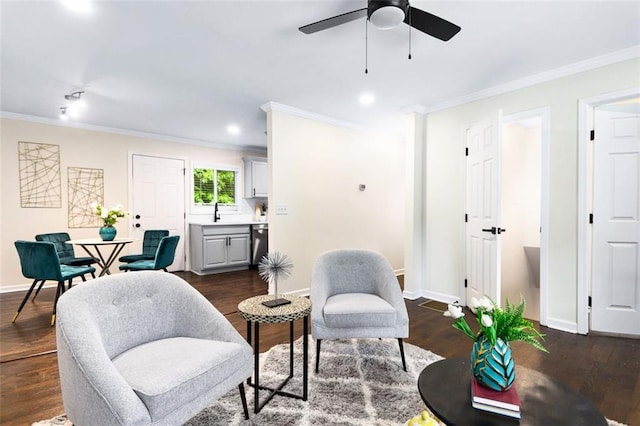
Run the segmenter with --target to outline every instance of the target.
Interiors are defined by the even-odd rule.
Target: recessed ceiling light
[[[227,126],[227,131],[229,134],[236,135],[240,133],[240,129],[238,125],[234,124],[231,124]]]
[[[375,100],[375,98],[373,94],[369,93],[365,93],[360,96],[359,100],[362,105],[368,106],[373,104]]]
[[[71,10],[75,12],[82,13],[87,13],[91,12],[92,8],[91,0],[61,0],[64,6]]]

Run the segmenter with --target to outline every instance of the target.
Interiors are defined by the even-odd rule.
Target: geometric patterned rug
[[[407,343],[404,344],[407,372],[403,372],[397,339],[373,339],[329,340],[322,342],[320,372],[315,375],[315,342],[309,337],[309,384],[307,401],[275,395],[269,403],[257,414],[253,413],[253,388],[245,385],[250,420],[246,421],[242,413],[241,402],[237,387],[187,422],[187,426],[233,425],[290,426],[394,426],[406,424],[408,420],[427,409],[417,390],[417,377],[428,364],[443,358],[428,351]],[[289,364],[289,344],[281,344],[260,355],[260,383],[266,386],[278,385],[288,374]],[[294,376],[283,390],[296,394],[302,394],[302,337],[294,343]],[[33,426],[71,425],[64,415],[50,420],[34,423]],[[609,420],[609,426],[625,426],[619,423]],[[268,391],[260,391],[261,399],[267,396]]]
[[[404,343],[407,372],[403,371],[397,339],[326,340],[322,342],[322,347],[319,373],[315,375],[315,342],[309,338],[309,379],[308,402],[276,395],[257,415],[253,413],[253,388],[245,386],[250,412],[250,421],[246,422],[242,414],[238,390],[231,392],[188,422],[189,426],[254,424],[259,425],[308,425],[337,426],[402,425],[426,408],[417,390],[417,377],[427,365],[443,358],[410,344]],[[288,345],[277,345],[262,356],[260,382],[267,386],[278,385],[288,374]],[[302,394],[302,338],[294,342],[294,376],[283,390],[296,394]],[[268,391],[260,391],[260,397],[267,396]]]

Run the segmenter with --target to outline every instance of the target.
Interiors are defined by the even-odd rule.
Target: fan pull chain
[[[408,15],[409,26],[408,24],[409,30],[409,48],[408,59],[410,60],[412,59],[411,50],[411,28],[412,30],[411,23],[411,8],[409,7],[408,13],[409,17]]]
[[[368,17],[365,21],[365,74],[368,74]]]

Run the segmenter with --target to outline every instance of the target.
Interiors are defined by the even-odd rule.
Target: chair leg
[[[239,388],[243,409],[244,415],[246,420],[249,420],[249,414],[248,409],[245,392],[244,384],[240,382],[239,387]]]
[[[83,275],[80,276],[83,282],[86,282],[86,277]]]
[[[91,275],[93,279],[97,278],[95,277],[95,273],[93,272],[91,272]]]
[[[321,339],[317,339],[316,342],[316,360],[315,373],[318,373],[319,371],[320,350],[321,344]]]
[[[44,284],[45,280],[41,280],[40,284],[36,290],[32,299],[32,302],[34,302]]]
[[[402,360],[403,368],[405,372],[407,371],[405,357],[402,338],[398,338],[399,346]]]
[[[28,291],[22,301],[19,307],[12,320],[12,323],[15,323],[16,320],[24,306],[26,302],[29,298],[34,288],[38,282],[39,280],[35,279],[37,280],[34,280]]]
[[[69,278],[68,283],[67,289],[71,289],[73,284],[72,283],[72,279],[70,279]]]
[[[56,314],[56,310],[57,302],[60,296],[64,293],[65,289],[65,285],[64,281],[60,281],[57,286],[55,300],[54,298],[53,311],[51,321],[51,326],[55,326]]]

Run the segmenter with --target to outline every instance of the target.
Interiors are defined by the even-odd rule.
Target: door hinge
[[[469,148],[467,147],[465,147],[465,156],[469,156]]]
[[[590,133],[590,141],[594,141],[595,139],[595,130],[591,130]]]
[[[465,279],[464,282],[464,287],[467,288],[468,284],[467,279]]]
[[[590,213],[589,216],[589,224],[593,224],[594,222],[594,218],[593,213]]]
[[[591,308],[592,306],[592,297],[590,296],[588,296],[588,307]]]
[[[464,218],[465,223],[469,222],[468,221],[468,214],[465,213]]]

